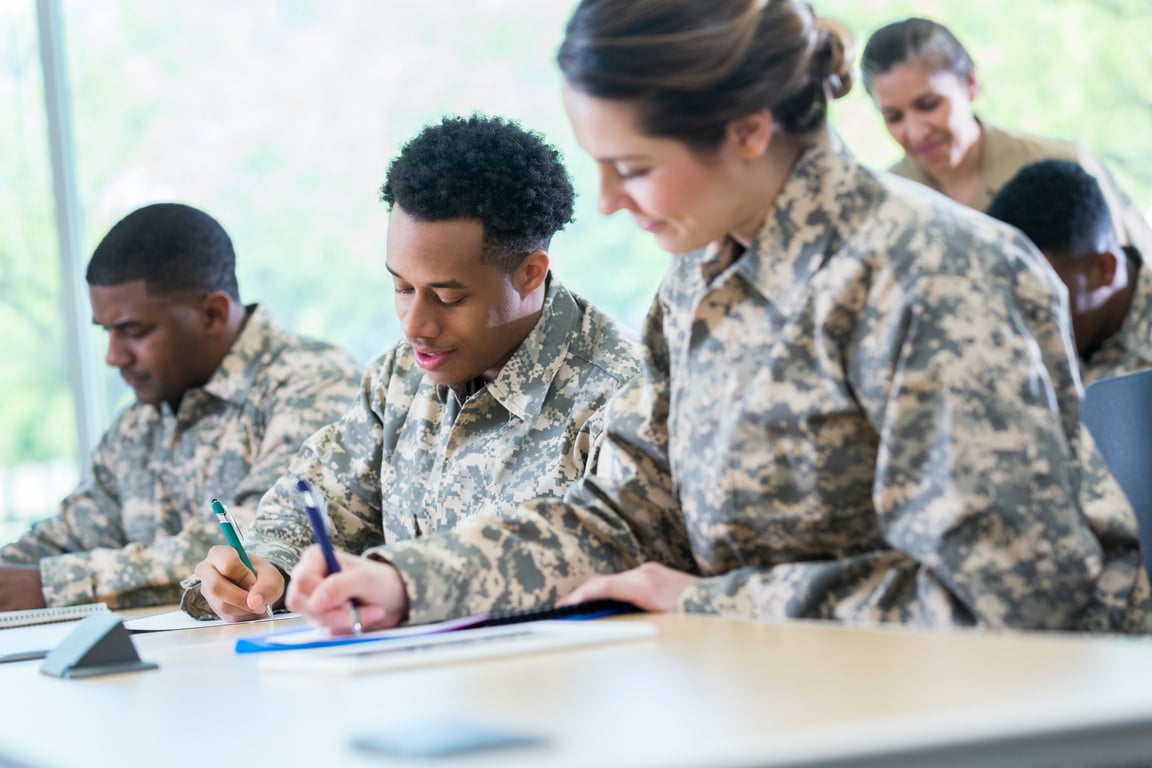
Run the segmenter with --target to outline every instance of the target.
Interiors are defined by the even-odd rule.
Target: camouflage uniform
[[[651,560],[703,577],[679,597],[680,610],[769,619],[800,617],[941,626],[1136,630],[1147,618],[1148,581],[1141,565],[1135,518],[1077,419],[1081,389],[1071,345],[1065,294],[1040,255],[1013,230],[894,177],[864,170],[829,133],[820,133],[802,154],[754,243],[729,265],[720,246],[674,259],[645,326],[645,375],[612,401],[597,473],[574,487],[563,501],[536,500],[510,514],[417,542],[399,542],[371,553],[396,565],[409,591],[411,622],[534,605],[561,597],[593,574],[621,571]]]
[[[314,539],[293,482],[297,476],[307,479],[325,500],[334,545],[358,553],[369,547],[450,529],[478,513],[498,514],[536,497],[559,497],[590,468],[602,426],[602,407],[622,386],[640,372],[640,356],[635,341],[611,319],[551,279],[541,318],[494,379],[461,401],[457,389],[431,382],[417,365],[410,343],[402,342],[368,367],[358,398],[347,416],[310,437],[290,469],[263,498],[246,548],[288,573]],[[204,600],[188,595],[184,609],[196,616],[209,611]]]
[[[212,378],[202,387],[186,391],[175,414],[168,405],[133,404],[120,414],[92,454],[92,477],[63,501],[58,515],[35,525],[25,536],[0,550],[0,563],[9,564],[39,563],[45,601],[50,606],[101,600],[119,608],[174,602],[180,597],[179,579],[189,574],[211,546],[225,541],[208,504],[213,497],[227,503],[243,529],[250,525],[259,499],[283,472],[307,436],[345,411],[355,394],[360,368],[343,350],[279,329],[263,307],[250,307],[246,325]]]
[[[1120,330],[1106,341],[1081,367],[1084,383],[1088,384],[1101,379],[1125,374],[1152,367],[1152,265],[1140,266],[1130,307]]]

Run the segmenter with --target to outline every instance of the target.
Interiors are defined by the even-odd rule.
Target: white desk
[[[235,638],[288,624],[235,626],[133,637],[143,659],[160,663],[160,670],[85,680],[61,680],[39,674],[39,662],[0,664],[0,755],[36,766],[316,766],[348,765],[497,766],[833,766],[1071,765],[1152,755],[1152,639],[917,633],[900,630],[855,630],[822,623],[768,624],[668,615],[610,619],[655,621],[661,633],[656,639],[364,676],[327,678],[261,673],[255,656],[232,653]],[[402,761],[359,752],[350,747],[350,736],[378,725],[419,722],[458,714],[547,737],[548,745],[430,760]]]

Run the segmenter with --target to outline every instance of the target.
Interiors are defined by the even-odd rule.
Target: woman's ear
[[[728,130],[730,139],[740,156],[746,159],[751,159],[763,155],[771,141],[774,127],[774,120],[769,110],[764,109],[731,121]]]
[[[965,79],[965,85],[968,95],[969,101],[974,101],[978,95],[980,90],[980,83],[975,71],[973,71],[968,73]]]

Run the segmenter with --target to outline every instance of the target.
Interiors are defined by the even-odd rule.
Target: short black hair
[[[985,213],[1022,231],[1041,251],[1053,258],[1070,258],[1094,254],[1114,245],[1110,212],[1097,180],[1076,162],[1062,159],[1046,159],[1023,166],[995,196]]]
[[[231,238],[215,218],[200,210],[180,203],[156,203],[135,210],[116,223],[99,243],[87,267],[86,280],[89,285],[112,286],[143,279],[150,294],[169,294],[190,291],[210,292],[223,291],[239,302],[239,294],[235,271],[235,255]]]
[[[553,235],[573,220],[574,188],[559,152],[535,132],[526,130],[513,121],[491,116],[474,115],[467,117],[444,117],[440,123],[427,126],[415,137],[407,142],[391,163],[379,196],[391,208],[395,205],[419,221],[434,222],[455,219],[480,219],[484,229],[484,251],[481,259],[512,271],[533,250],[547,248]]]

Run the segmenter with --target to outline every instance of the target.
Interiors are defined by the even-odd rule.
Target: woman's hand
[[[405,586],[398,570],[390,564],[337,551],[336,556],[341,568],[338,573],[329,574],[324,557],[318,546],[313,545],[306,550],[293,572],[288,586],[287,603],[288,608],[305,616],[313,624],[327,629],[335,634],[346,634],[353,631],[351,607],[355,600],[358,617],[364,630],[376,630],[394,627],[408,618],[408,598]]]
[[[628,602],[647,612],[668,612],[676,609],[681,594],[698,581],[699,577],[653,562],[648,562],[636,568],[616,574],[596,576],[589,579],[560,602],[565,605],[586,602],[598,599],[614,599]]]

